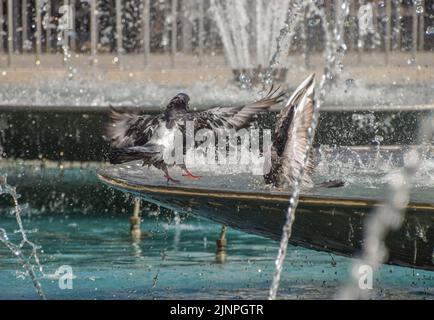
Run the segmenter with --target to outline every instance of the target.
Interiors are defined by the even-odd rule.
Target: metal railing
[[[0,0],[0,54],[7,54],[7,65],[12,66],[12,56],[33,53],[37,64],[41,63],[40,56],[51,53],[62,52],[62,41],[67,41],[68,49],[77,53],[89,55],[92,64],[98,61],[98,55],[105,53],[114,53],[120,66],[124,55],[133,54],[142,54],[145,67],[148,63],[151,54],[169,54],[171,67],[176,67],[176,56],[179,52],[198,56],[200,62],[205,54],[223,54],[224,50],[213,16],[209,0],[167,0],[163,1],[141,0],[91,0],[87,1],[71,0]],[[412,1],[386,0],[373,2],[359,1],[352,1],[350,16],[346,22],[345,32],[350,51],[358,52],[360,56],[366,51],[379,51],[384,52],[386,64],[392,51],[412,51],[415,58],[418,51],[434,49],[434,0],[416,0]],[[315,24],[315,16],[306,19],[304,28],[300,29],[306,34],[299,39],[307,39],[307,45],[298,45],[296,40],[289,53],[302,53],[307,50],[306,58],[308,62],[309,53],[322,50],[324,38]],[[361,9],[367,3],[372,3],[372,25],[367,32],[360,30]],[[324,1],[330,20],[334,17],[334,1]]]

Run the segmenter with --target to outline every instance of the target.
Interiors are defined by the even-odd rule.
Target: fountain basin
[[[263,184],[262,177],[255,177],[248,174],[216,175],[192,171],[204,177],[199,181],[190,181],[184,180],[178,185],[167,185],[160,172],[155,169],[144,169],[138,161],[126,164],[108,167],[98,171],[98,178],[104,183],[116,189],[142,197],[146,201],[179,212],[186,212],[250,233],[276,240],[280,240],[290,190],[273,190]],[[351,257],[357,256],[361,249],[364,235],[364,221],[380,203],[384,186],[364,190],[362,185],[353,184],[348,187],[336,190],[316,188],[303,193],[300,198],[292,231],[291,244]],[[401,229],[387,235],[386,243],[389,250],[388,264],[414,267],[423,269],[434,270],[433,252],[434,244],[434,203],[431,197],[434,187],[427,190],[423,192],[415,191],[406,209],[407,214]]]

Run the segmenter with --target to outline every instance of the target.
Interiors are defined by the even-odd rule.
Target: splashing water
[[[426,147],[422,144],[417,148],[412,150],[407,154],[408,161],[399,173],[389,184],[387,193],[383,205],[376,210],[366,223],[366,232],[361,257],[354,262],[351,268],[351,281],[342,289],[337,298],[346,300],[353,299],[363,299],[369,297],[369,290],[362,290],[359,283],[361,275],[359,271],[361,267],[368,266],[372,271],[376,271],[387,258],[387,248],[385,243],[385,239],[388,232],[393,230],[397,230],[401,227],[405,217],[406,210],[410,197],[410,191],[415,176],[422,166],[425,151]],[[419,140],[426,139],[429,143],[434,138],[434,114],[431,114],[424,122],[420,130],[419,135]]]
[[[280,62],[280,56],[282,52],[287,52],[291,44],[291,42],[294,37],[297,25],[301,22],[304,17],[301,13],[306,4],[306,0],[300,0],[292,2],[291,7],[288,11],[288,18],[285,27],[281,29],[279,35],[276,40],[276,49],[271,58],[269,64],[267,71],[264,78],[264,85],[271,84],[272,80],[272,75],[273,69],[277,67]]]
[[[211,9],[213,17],[220,32],[221,37],[230,66],[234,69],[246,69],[268,65],[271,58],[271,54],[276,51],[276,42],[274,37],[285,24],[290,1],[270,0],[266,1],[260,0],[256,0],[255,9],[251,10],[252,2],[247,0],[211,0]]]
[[[308,143],[305,151],[303,165],[295,184],[293,187],[293,191],[289,199],[289,205],[287,210],[286,219],[283,229],[282,236],[278,253],[276,260],[276,267],[268,299],[275,300],[279,286],[280,279],[289,240],[291,236],[292,227],[295,217],[294,213],[298,203],[301,182],[306,164],[308,159],[308,155],[312,148],[312,144],[316,127],[318,122],[319,110],[324,101],[332,83],[335,82],[339,74],[342,70],[342,60],[346,50],[344,39],[344,23],[349,13],[349,2],[346,0],[336,1],[337,16],[335,25],[331,31],[326,23],[326,16],[323,8],[317,7],[315,3],[310,1],[304,2],[304,6],[308,9],[308,16],[314,14],[320,17],[323,22],[323,27],[326,37],[326,63],[320,85],[319,93],[315,100],[314,113],[312,124],[308,131]]]
[[[69,49],[69,33],[72,27],[71,23],[72,23],[73,19],[71,9],[65,5],[60,7],[59,12],[62,14],[59,21],[57,28],[57,37],[58,43],[61,47],[63,54],[63,62],[67,70],[69,79],[72,79],[74,71],[73,67],[70,64],[71,57],[71,53]]]
[[[42,299],[46,299],[46,298],[41,285],[35,272],[35,266],[43,276],[44,274],[38,255],[39,246],[29,240],[27,236],[26,231],[23,226],[21,215],[22,209],[18,202],[19,196],[17,193],[15,188],[7,184],[7,180],[5,176],[0,176],[0,195],[7,194],[11,196],[13,200],[14,206],[13,212],[15,216],[19,229],[18,232],[21,236],[22,240],[18,245],[9,240],[8,234],[4,228],[0,228],[0,240],[18,259],[22,265],[27,275],[29,275],[35,288],[37,293]],[[29,246],[31,251],[28,257],[23,253],[23,249],[25,246]],[[31,263],[33,259],[35,265]]]
[[[376,146],[361,149],[350,147],[333,147],[322,145],[317,151],[316,157],[317,163],[315,169],[316,174],[324,179],[326,177],[332,177],[345,180],[347,187],[363,185],[365,188],[374,190],[380,188],[384,188],[399,175],[403,166],[412,161],[411,156],[411,151],[422,147],[422,146],[407,146],[391,148]],[[433,153],[434,149],[430,146],[423,146],[423,155],[418,171],[414,177],[413,186],[419,188],[431,188],[434,177],[434,162]]]

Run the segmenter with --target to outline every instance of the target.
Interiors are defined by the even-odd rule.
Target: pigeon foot
[[[187,169],[184,167],[183,169],[185,172],[182,176],[186,177],[187,179],[194,180],[200,180],[202,176],[194,175]]]
[[[186,179],[195,180],[199,180],[203,177],[201,176],[193,175],[193,174],[189,172],[187,173],[182,175],[182,176],[188,178]]]
[[[180,180],[177,180],[171,177],[172,176],[165,175],[167,176],[163,176],[167,179],[167,183],[171,182],[176,184],[180,183]]]

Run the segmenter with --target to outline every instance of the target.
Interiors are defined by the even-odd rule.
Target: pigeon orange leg
[[[171,182],[176,183],[180,183],[180,181],[175,179],[171,177],[168,171],[168,170],[167,166],[165,166],[162,168],[165,174],[165,176],[163,176],[167,179],[167,183]]]
[[[183,168],[183,169],[185,172],[186,173],[182,175],[188,179],[193,180],[199,180],[202,176],[193,175],[187,168]]]
[[[167,183],[171,182],[176,183],[180,183],[180,180],[177,180],[168,175],[163,176],[167,179]]]
[[[186,177],[187,179],[194,180],[199,180],[202,176],[193,175],[187,168],[185,164],[178,164],[179,167],[185,172],[182,176]]]

